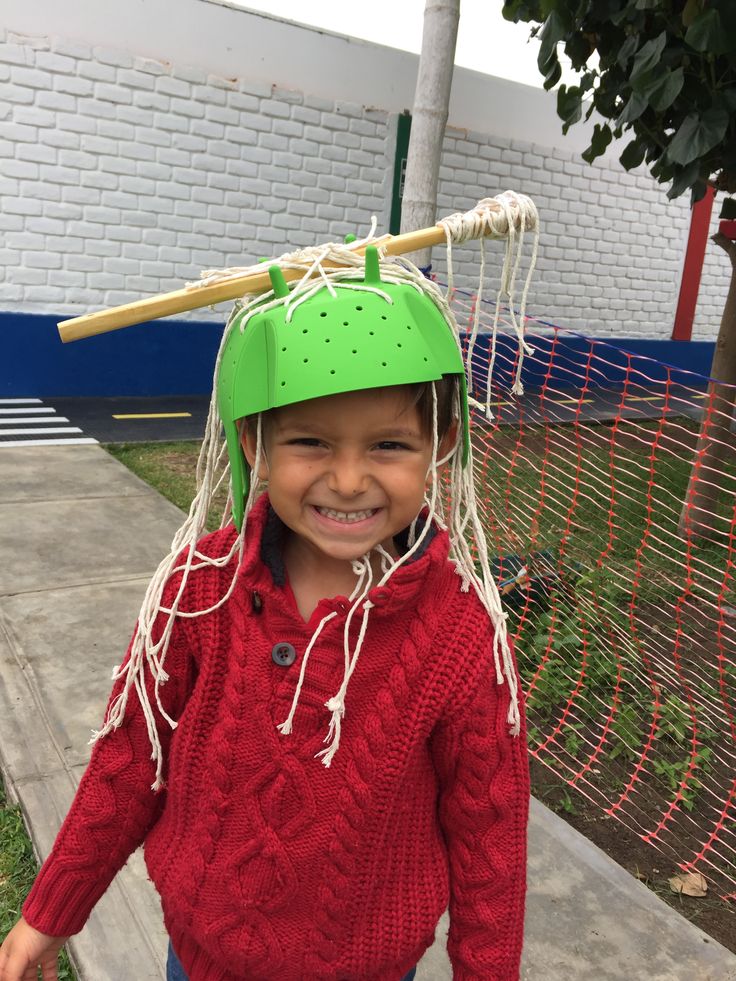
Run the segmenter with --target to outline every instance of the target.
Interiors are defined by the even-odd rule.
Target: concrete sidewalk
[[[88,758],[90,730],[99,726],[110,685],[110,670],[123,654],[148,580],[182,519],[181,513],[97,446],[27,448],[6,446],[0,449],[0,644],[0,757],[8,789],[21,803],[39,855],[47,854]],[[655,981],[736,981],[736,957],[689,923],[547,809],[533,801],[531,822],[528,909],[523,978],[538,981],[632,979]],[[163,978],[166,944],[157,897],[147,879],[140,855],[135,855],[104,897],[84,930],[70,945],[82,981],[159,981]],[[443,945],[441,923],[437,942],[420,964],[417,981],[446,981],[452,975]]]

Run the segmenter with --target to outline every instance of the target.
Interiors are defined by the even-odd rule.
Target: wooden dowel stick
[[[264,270],[255,272],[212,285],[174,291],[63,321],[57,324],[61,340],[65,343],[129,326],[238,298],[248,293],[256,293],[270,289],[271,285],[267,270],[268,264],[264,263]],[[387,236],[376,240],[376,244],[384,245],[388,254],[395,255],[418,250],[444,241],[445,234],[442,228],[436,226],[397,236]],[[301,277],[304,272],[297,270],[283,269],[286,281],[292,281]]]
[[[58,324],[59,334],[64,343],[226,301],[268,290],[271,284],[266,266],[263,271],[252,272],[210,285],[178,290],[64,321]],[[373,242],[384,247],[387,254],[395,255],[413,252],[445,242],[445,230],[437,225],[397,236],[385,236]],[[483,199],[475,209],[502,211],[497,199]],[[301,270],[283,269],[286,281],[292,281],[304,275]],[[513,223],[521,223],[521,210],[517,203]]]

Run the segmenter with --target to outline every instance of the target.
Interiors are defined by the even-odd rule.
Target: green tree
[[[562,76],[558,50],[564,50],[578,76],[576,85],[558,85],[557,109],[565,134],[573,123],[596,114],[591,143],[581,156],[590,163],[604,152],[614,138],[630,137],[619,159],[627,171],[646,163],[654,179],[668,186],[669,198],[690,191],[694,201],[703,197],[708,183],[726,194],[736,193],[736,0],[504,0],[503,12],[505,19],[533,23],[532,35],[541,39],[538,62],[546,90],[555,87]],[[714,409],[711,421],[702,429],[680,529],[711,538],[715,532],[713,517],[717,507],[719,465],[731,440],[730,430],[736,391],[736,339],[736,244],[720,232],[712,239],[728,253],[733,271],[710,374],[724,384],[710,386]],[[736,200],[726,199],[721,217],[736,218]]]

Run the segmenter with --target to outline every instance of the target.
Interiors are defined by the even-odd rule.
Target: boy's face
[[[268,412],[263,425],[264,452],[258,477],[268,482],[270,502],[278,515],[304,545],[324,559],[349,561],[360,557],[380,542],[394,556],[393,536],[409,525],[422,507],[427,473],[432,457],[432,441],[421,429],[418,410],[409,403],[407,390],[395,387],[352,392],[310,400]],[[255,462],[255,433],[249,425],[243,441],[246,457],[252,468]],[[438,454],[443,455],[453,434],[447,434]]]

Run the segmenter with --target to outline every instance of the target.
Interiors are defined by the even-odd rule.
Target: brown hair
[[[410,392],[410,404],[417,408],[423,433],[431,438],[433,430],[434,401],[432,391],[434,385],[437,398],[437,417],[438,437],[439,441],[446,435],[454,420],[453,416],[454,398],[460,378],[454,375],[446,375],[434,382],[415,383],[407,386]]]

